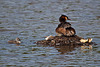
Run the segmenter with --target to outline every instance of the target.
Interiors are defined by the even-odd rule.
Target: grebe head
[[[17,38],[14,40],[18,43],[21,43],[21,40],[18,38]]]
[[[71,20],[65,15],[61,15],[59,19],[59,21],[62,23],[67,21],[65,20]]]

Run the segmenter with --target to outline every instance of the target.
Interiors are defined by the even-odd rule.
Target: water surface
[[[74,67],[82,67],[80,66],[87,67],[99,67],[100,65],[100,0],[87,0],[89,1],[83,0],[49,0],[51,1],[43,0],[0,0],[0,67],[12,67],[16,66],[29,67],[67,67],[65,66]],[[66,46],[58,47],[54,47],[39,45],[33,43],[39,40],[43,40],[44,38],[42,37],[50,35],[56,35],[55,30],[55,29],[59,23],[59,21],[58,20],[61,14],[64,14],[68,16],[71,20],[72,21],[69,21],[76,30],[77,34],[78,35],[85,38],[93,38],[93,42],[95,42],[99,45],[93,45],[93,49],[89,50],[81,50],[81,48],[79,47],[72,47]],[[8,44],[7,41],[13,39],[17,38],[15,37],[19,37],[22,41],[22,42],[19,47],[14,44]]]

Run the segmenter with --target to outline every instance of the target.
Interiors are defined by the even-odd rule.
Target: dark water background
[[[50,1],[44,0],[0,0],[0,67],[44,67],[68,67],[66,66],[75,67],[100,67],[100,0],[48,0]],[[56,35],[55,30],[55,29],[59,23],[58,19],[62,13],[68,16],[71,20],[72,21],[69,21],[76,30],[78,35],[85,38],[93,38],[93,42],[95,42],[99,45],[94,45],[92,50],[81,50],[81,48],[80,47],[72,48],[67,46],[59,47],[53,47],[40,45],[32,44],[35,42],[39,40],[43,40],[44,38],[42,37],[50,35]],[[17,38],[15,37],[19,37],[22,41],[22,42],[19,47],[14,44],[8,44],[7,41],[9,40]]]

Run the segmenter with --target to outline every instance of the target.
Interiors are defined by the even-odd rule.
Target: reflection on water
[[[90,66],[96,67],[94,66],[99,67],[100,65],[100,45],[99,47],[100,41],[100,6],[100,1],[98,0],[86,0],[88,1],[82,0],[49,0],[51,1],[43,0],[0,0],[0,67],[20,66],[24,67],[28,67],[32,66],[37,67],[41,66],[44,67],[50,67],[48,66],[55,67],[59,67],[74,66],[79,67],[84,65],[86,67],[92,67]],[[93,45],[93,49],[89,50],[81,50],[81,47],[67,46],[58,47],[60,46],[53,47],[40,45],[32,44],[38,40],[42,40],[44,36],[52,35],[56,35],[55,30],[54,30],[57,26],[59,24],[58,19],[61,14],[64,14],[68,16],[71,20],[72,21],[69,21],[76,30],[77,34],[77,35],[81,36],[85,38],[93,38],[93,41],[97,43],[99,45]],[[14,44],[7,44],[8,40],[14,39],[17,37],[19,37],[20,38],[22,42],[19,47]]]
[[[60,51],[61,53],[62,54],[67,53],[72,51],[76,49],[74,48],[79,46],[73,46],[67,45],[69,46],[56,46],[56,47],[59,53]]]

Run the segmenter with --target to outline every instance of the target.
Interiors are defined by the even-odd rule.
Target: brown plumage
[[[66,22],[66,20],[70,20],[67,16],[63,15],[59,18],[60,23],[56,29],[57,30],[55,30],[58,36],[63,36],[61,35],[68,36],[74,36],[76,33],[75,29],[70,26],[72,25],[68,22]]]
[[[12,40],[8,41],[8,43],[13,44],[20,44],[21,42],[22,41],[18,38],[14,39],[16,40]]]
[[[64,35],[69,36],[74,36],[76,33],[74,28],[70,27],[68,28],[66,28],[66,34]]]

